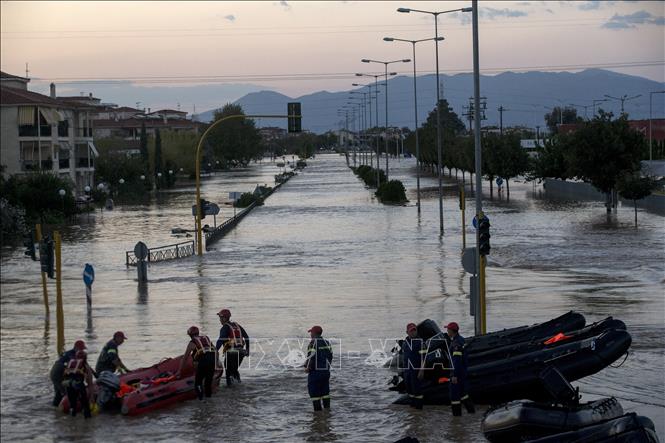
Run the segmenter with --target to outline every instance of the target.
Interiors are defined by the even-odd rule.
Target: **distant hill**
[[[625,111],[634,119],[649,118],[649,92],[663,90],[665,84],[639,77],[600,69],[590,69],[578,73],[560,72],[529,72],[521,73],[507,72],[493,76],[481,75],[481,95],[487,97],[486,119],[482,125],[499,125],[499,113],[497,109],[501,104],[506,110],[503,115],[503,126],[524,125],[530,127],[545,126],[543,115],[550,111],[544,107],[566,106],[570,104],[588,105],[587,116],[592,116],[592,99],[603,99],[605,94],[617,97],[641,95],[638,99],[625,101]],[[318,133],[339,128],[341,119],[336,112],[348,102],[349,91],[335,92],[322,91],[298,97],[289,97],[273,91],[250,92],[236,101],[247,114],[285,114],[288,101],[302,102],[303,128]],[[397,76],[389,80],[388,88],[389,114],[389,126],[414,126],[413,97],[413,78],[406,76]],[[444,96],[458,115],[468,124],[462,116],[473,92],[472,74],[466,73],[453,75],[441,75]],[[434,109],[436,98],[435,74],[418,76],[419,125],[425,120],[429,112]],[[380,126],[385,122],[385,101],[384,88],[380,87],[378,109]],[[653,106],[653,115],[662,117],[664,113],[663,95],[654,95]],[[621,103],[615,100],[597,104],[597,107],[619,114]],[[257,126],[273,126],[286,127],[286,120],[262,119]],[[211,121],[214,110],[198,114],[198,118],[203,121]],[[372,105],[372,125],[376,124],[376,111]],[[584,116],[584,109],[578,107],[578,114]],[[352,88],[359,91],[367,91],[367,88]]]

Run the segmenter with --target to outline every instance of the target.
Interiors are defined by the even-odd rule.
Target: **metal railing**
[[[195,254],[194,240],[190,240],[188,241],[175,244],[157,247],[148,249],[149,253],[148,252],[148,263],[172,260],[192,256]],[[138,261],[133,251],[126,251],[126,266],[136,266]]]

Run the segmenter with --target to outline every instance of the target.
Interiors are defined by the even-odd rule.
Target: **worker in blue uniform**
[[[464,350],[465,339],[459,333],[459,325],[455,322],[451,322],[446,326],[447,334],[450,339],[450,351],[453,368],[449,386],[452,411],[453,416],[462,416],[462,404],[464,405],[468,413],[475,413],[475,407],[468,393],[467,364],[467,359]]]
[[[317,325],[312,327],[309,331],[311,339],[307,349],[307,357],[304,366],[308,376],[308,390],[310,398],[313,404],[314,411],[322,411],[322,406],[326,409],[330,409],[330,389],[329,385],[330,377],[330,368],[333,357],[332,348],[329,342],[322,337],[322,327]]]
[[[413,323],[409,323],[406,328],[407,336],[402,343],[402,347],[404,358],[404,379],[407,393],[410,399],[410,405],[417,409],[422,409],[424,397],[422,391],[422,381],[424,377],[425,359],[427,349],[423,339],[418,336],[417,326]]]

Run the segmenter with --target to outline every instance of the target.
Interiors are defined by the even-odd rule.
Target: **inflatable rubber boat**
[[[620,443],[660,443],[655,431],[655,427],[653,423],[649,418],[632,413],[630,413],[617,418],[611,419],[572,431],[557,434],[529,441],[533,443],[599,443],[605,442]]]
[[[181,373],[180,378],[176,378],[175,374],[179,368],[182,356],[174,358],[167,358],[150,367],[137,369],[118,376],[107,372],[103,372],[93,387],[98,404],[103,397],[104,401],[102,405],[104,410],[120,410],[123,415],[138,415],[168,406],[172,404],[196,398],[196,392],[194,388],[195,371],[191,359],[187,361]],[[213,392],[218,388],[220,378],[223,370],[221,368],[215,371],[215,376],[213,380]],[[69,402],[66,396],[59,405],[63,411],[69,411]]]
[[[591,402],[569,406],[547,403],[539,403],[520,400],[497,406],[487,411],[481,423],[481,429],[487,439],[493,443],[521,442],[527,440],[575,430],[607,420],[623,416],[623,409],[618,401],[614,398],[604,398]]]
[[[595,373],[609,365],[626,353],[632,342],[630,334],[626,330],[608,329],[596,335],[573,341],[562,341],[551,347],[546,347],[530,352],[519,354],[506,358],[469,365],[468,370],[469,393],[475,402],[483,404],[495,404],[520,399],[537,400],[549,400],[551,397],[541,382],[541,373],[548,368],[556,368],[569,382]],[[425,380],[423,388],[425,404],[449,404],[449,363],[443,363],[425,371]],[[404,393],[403,382],[397,376],[393,378],[394,389]],[[395,404],[409,404],[409,397],[405,395],[396,400]],[[447,353],[437,349],[436,358],[445,359]]]

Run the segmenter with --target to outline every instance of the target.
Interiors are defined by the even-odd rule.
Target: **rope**
[[[622,366],[624,364],[628,357],[629,353],[627,350],[624,358],[622,362],[617,366],[613,366],[610,364],[609,366],[613,368],[618,368]]]

